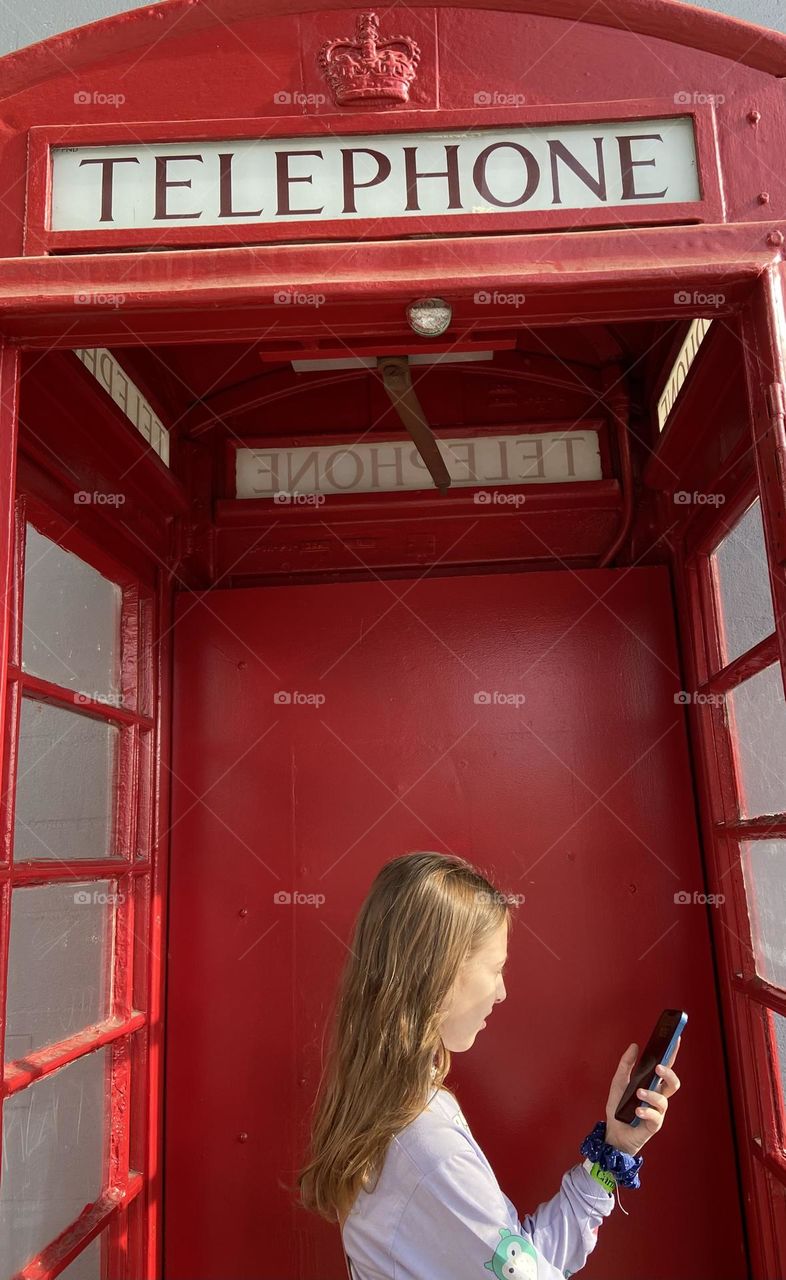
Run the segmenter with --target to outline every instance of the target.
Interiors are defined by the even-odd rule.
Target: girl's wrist
[[[613,1140],[615,1134],[613,1125],[608,1126],[612,1132],[608,1134],[606,1122],[599,1121],[585,1139],[580,1148],[581,1154],[604,1170],[613,1173],[618,1184],[636,1188],[640,1187],[638,1172],[643,1162],[643,1157],[615,1146]]]
[[[605,1141],[610,1145],[627,1155],[636,1156],[639,1150],[639,1146],[631,1144],[622,1134],[613,1123],[606,1121],[605,1130]]]

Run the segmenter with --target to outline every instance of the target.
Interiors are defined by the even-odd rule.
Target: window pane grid
[[[69,859],[110,856],[116,852],[116,805],[119,740],[120,732],[115,726],[68,708],[23,696],[19,722],[19,743],[15,789],[14,859],[51,858]]]
[[[786,703],[780,664],[774,663],[731,690],[726,700],[727,722],[734,752],[739,814],[744,818],[755,818],[782,813],[786,808]]]
[[[117,886],[110,880],[14,888],[12,894],[6,1014],[5,1061],[27,1058],[34,1051],[67,1038],[89,1026],[108,1019],[112,1009],[111,970],[115,922],[114,896]]]
[[[722,663],[726,666],[752,649],[775,630],[775,624],[760,501],[757,496],[715,546],[709,560],[715,595],[719,648]]]
[[[75,1220],[87,1204],[97,1201],[106,1182],[108,1135],[106,1117],[108,1051],[104,1047],[45,1077],[4,1101],[3,1144],[3,1178],[0,1184],[0,1274],[12,1276]]]
[[[63,1026],[46,1026],[46,1019],[64,1014],[55,991],[47,1008],[23,998],[33,1018],[22,1031],[28,1046],[26,1058],[4,1065],[4,1109],[30,1107],[85,1072],[95,1073],[94,1062],[104,1063],[102,1099],[84,1097],[84,1106],[102,1133],[101,1170],[96,1193],[78,1190],[79,1206],[65,1205],[63,1193],[75,1188],[71,1169],[57,1170],[57,1160],[46,1159],[47,1177],[54,1176],[63,1231],[75,1225],[80,1236],[102,1234],[105,1258],[100,1268],[101,1248],[94,1239],[61,1273],[77,1280],[99,1280],[113,1269],[117,1280],[126,1273],[129,1240],[126,1209],[146,1186],[146,1173],[129,1171],[128,1106],[147,1108],[147,1072],[133,1083],[140,1096],[131,1099],[130,1047],[138,1030],[146,1038],[147,1014],[131,1004],[132,976],[146,968],[135,941],[133,895],[149,891],[151,839],[136,851],[136,815],[150,814],[153,753],[148,744],[155,731],[152,654],[155,597],[133,580],[115,581],[88,563],[93,553],[84,537],[47,513],[41,526],[49,530],[60,525],[76,553],[40,535],[25,518],[27,498],[17,503],[17,566],[13,586],[15,620],[6,675],[10,711],[4,755],[4,803],[2,823],[6,869],[0,876],[0,895],[9,917],[11,894],[60,896],[61,906],[89,879],[92,891],[104,891],[120,871],[128,902],[110,907],[101,938],[87,925],[81,940],[87,990],[69,1005]],[[56,734],[31,734],[41,750],[20,761],[19,745],[23,714],[26,724],[57,720],[73,729],[85,803],[70,813],[61,805],[32,807],[23,793],[20,813],[14,801],[25,764],[40,774],[43,759],[59,749]],[[37,1233],[27,1260],[44,1276],[70,1248],[60,1237],[60,1222],[47,1217],[48,1182],[43,1195],[29,1200],[27,1217]],[[63,579],[75,575],[88,599],[109,601],[104,634],[95,610],[69,610]],[[26,544],[49,558],[50,581],[39,582],[25,612],[25,588],[31,586],[21,550]],[[17,1249],[22,1266],[26,1249],[9,1224],[24,1219],[17,1203],[5,1218],[0,1198],[0,1274],[4,1274],[3,1248]],[[15,861],[10,837],[14,829],[26,829],[27,853]],[[81,857],[69,833],[101,835]],[[107,785],[83,787],[92,760]],[[8,1177],[7,1163],[2,1183],[28,1193],[18,1176]],[[104,983],[90,995],[90,951],[97,977]],[[54,643],[39,621],[56,619]],[[110,1187],[125,1194],[122,1207],[105,1190]],[[46,835],[54,829],[66,847],[64,851]],[[56,937],[50,958],[56,966],[59,953]],[[59,607],[53,608],[54,588],[61,587]],[[69,789],[58,769],[61,797]],[[109,558],[96,550],[96,563],[109,564]],[[142,769],[140,734],[145,740],[145,765]],[[16,955],[25,930],[17,928]],[[113,1115],[122,1098],[122,1115]]]
[[[740,1006],[741,1027],[751,1016],[762,1029],[752,1053],[756,1063],[746,1083],[774,1119],[782,1106],[781,1079],[769,1066],[763,1033],[767,1018],[786,1017],[786,913],[780,900],[786,886],[786,752],[786,709],[765,542],[747,528],[744,546],[738,538],[734,556],[718,554],[728,530],[714,546],[697,551],[693,572],[694,651],[701,692],[721,694],[698,719],[712,781],[710,789],[714,875],[712,886],[727,894],[723,914],[725,948],[731,971],[727,978]],[[759,500],[748,503],[740,520],[760,526]],[[730,618],[730,612],[753,595],[758,603],[741,620]],[[756,1150],[759,1159],[771,1159],[770,1142]],[[755,548],[759,564],[751,564]],[[730,566],[737,570],[730,581]]]

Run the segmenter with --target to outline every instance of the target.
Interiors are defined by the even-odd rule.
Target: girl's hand
[[[655,1071],[661,1078],[656,1090],[650,1091],[642,1088],[637,1091],[637,1103],[636,1114],[639,1119],[637,1127],[615,1119],[615,1112],[628,1084],[638,1053],[638,1045],[631,1044],[621,1059],[612,1081],[606,1105],[606,1141],[626,1154],[636,1155],[644,1144],[661,1128],[668,1106],[668,1099],[680,1088],[680,1080],[672,1069],[682,1040],[679,1036],[675,1049],[667,1066],[656,1064]]]

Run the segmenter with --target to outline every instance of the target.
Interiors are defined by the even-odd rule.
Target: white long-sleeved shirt
[[[598,1228],[614,1207],[614,1197],[606,1192],[580,1163],[564,1173],[558,1193],[520,1220],[512,1201],[502,1192],[486,1156],[472,1135],[458,1102],[447,1089],[434,1089],[424,1110],[391,1141],[377,1184],[372,1191],[360,1191],[343,1225],[342,1241],[352,1267],[353,1280],[485,1280],[565,1280],[581,1268],[596,1244]]]

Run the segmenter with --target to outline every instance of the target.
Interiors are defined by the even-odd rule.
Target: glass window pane
[[[14,843],[14,855],[17,860],[35,858],[95,858],[116,854],[113,844],[113,807],[115,763],[118,733],[117,727],[61,707],[26,698],[22,702],[19,744]]]
[[[717,547],[713,557],[717,573],[721,621],[723,662],[729,663],[752,647],[774,630],[774,619],[760,503],[758,497]]]
[[[79,1254],[65,1270],[60,1273],[58,1280],[101,1280],[101,1251],[106,1232],[102,1232]]]
[[[761,672],[745,681],[729,693],[730,720],[737,749],[741,813],[747,817],[779,813],[786,810],[786,707],[779,663],[774,663]]]
[[[776,1046],[776,1055],[779,1068],[781,1096],[781,1105],[786,1107],[786,1018],[773,1011],[769,1011],[769,1016],[773,1027]]]
[[[745,841],[741,845],[741,855],[757,974],[768,982],[786,988],[786,839]]]
[[[15,888],[12,895],[5,1056],[7,1062],[22,1058],[37,1049],[67,1037],[110,1015],[111,955],[115,909],[115,882],[103,880],[86,882]]]
[[[5,1099],[3,1121],[3,1164],[0,1182],[0,1276],[12,1277],[30,1257],[44,1248],[102,1193],[105,1178],[107,1050],[99,1049]]]
[[[27,524],[24,580],[22,666],[24,670],[65,687],[98,697],[111,697],[119,692],[119,672],[121,589],[80,558],[62,548]]]

